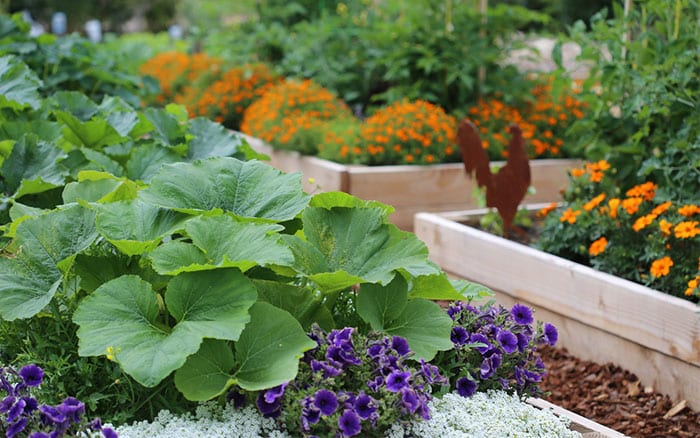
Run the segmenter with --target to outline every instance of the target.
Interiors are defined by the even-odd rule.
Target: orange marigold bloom
[[[654,198],[656,190],[658,186],[651,182],[647,182],[635,186],[628,190],[625,194],[629,197],[640,197],[646,200],[650,200]]]
[[[675,237],[680,238],[690,238],[694,237],[700,233],[700,228],[698,228],[699,221],[685,221],[681,222],[674,227],[674,233]]]
[[[617,217],[618,208],[621,202],[619,198],[611,198],[608,202],[609,212],[609,216],[613,219]]]
[[[668,236],[671,234],[672,223],[669,222],[664,219],[663,219],[659,221],[659,228],[661,231],[663,235]]]
[[[602,237],[596,240],[597,241],[592,242],[589,248],[589,254],[592,256],[596,256],[603,252],[605,249],[608,243],[606,237]]]
[[[588,202],[582,208],[586,211],[590,211],[592,210],[596,207],[605,199],[606,195],[605,193],[601,193]]]
[[[572,224],[576,223],[577,217],[581,212],[580,210],[573,210],[569,207],[566,211],[563,212],[561,217],[560,218],[560,222],[569,222],[567,223]]]
[[[629,198],[622,200],[621,205],[626,210],[629,215],[634,214],[638,211],[639,207],[643,200],[642,198],[638,197],[632,197],[634,198]]]
[[[556,202],[552,202],[552,203],[545,207],[539,210],[536,214],[537,218],[541,218],[546,216],[557,207],[557,203]]]
[[[585,174],[586,172],[586,170],[581,168],[576,168],[571,170],[571,175],[574,177],[579,177]]]
[[[633,230],[637,232],[643,229],[649,225],[655,220],[657,216],[652,214],[648,214],[637,219],[632,226]]]
[[[666,256],[653,262],[650,268],[650,274],[655,277],[660,277],[668,275],[670,271],[670,269],[674,264],[671,258]]]
[[[593,182],[599,182],[603,179],[604,175],[604,173],[599,171],[595,171],[590,173],[590,181]]]
[[[687,296],[691,296],[698,287],[700,283],[700,276],[697,276],[693,279],[689,280],[687,284],[688,286],[684,294]]]
[[[662,214],[668,210],[672,205],[672,201],[667,201],[659,205],[652,210],[651,214],[658,216]]]
[[[678,209],[678,213],[686,217],[690,217],[698,213],[700,213],[700,206],[692,204],[688,204],[690,205],[685,205],[681,207]]]

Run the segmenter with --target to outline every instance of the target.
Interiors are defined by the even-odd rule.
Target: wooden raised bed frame
[[[534,307],[537,319],[552,322],[560,330],[559,344],[578,357],[602,363],[612,362],[636,374],[643,384],[669,396],[674,400],[685,399],[691,408],[700,410],[700,308],[695,304],[532,248],[464,225],[460,221],[483,214],[485,210],[437,214],[420,213],[415,216],[415,234],[428,245],[432,260],[450,274],[486,285],[495,291],[497,301],[505,305],[520,302]]]
[[[380,166],[344,165],[315,157],[302,155],[297,152],[278,150],[256,138],[245,136],[249,144],[257,151],[270,156],[272,166],[286,172],[302,172],[304,187],[308,192],[342,191],[366,200],[375,200],[394,206],[396,210],[389,219],[403,230],[413,230],[413,217],[418,212],[444,212],[478,207],[472,195],[476,182],[467,177],[461,163],[426,165],[402,165]],[[561,200],[560,192],[569,184],[567,170],[581,165],[579,160],[561,159],[531,160],[532,185],[537,191],[525,197],[526,202],[549,202]],[[309,182],[308,178],[313,178],[313,183]]]

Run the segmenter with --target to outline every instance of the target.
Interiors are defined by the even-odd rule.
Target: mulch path
[[[634,374],[611,363],[601,364],[578,359],[570,354],[565,349],[546,347],[539,350],[549,373],[540,388],[552,394],[543,398],[564,408],[631,437],[659,438],[664,437],[700,437],[700,414],[684,406],[684,401],[673,400],[649,387],[644,387]]]

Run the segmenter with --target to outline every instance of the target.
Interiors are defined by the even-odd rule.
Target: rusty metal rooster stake
[[[476,127],[470,120],[465,119],[460,123],[457,138],[466,172],[470,178],[475,171],[478,186],[486,188],[486,206],[497,209],[503,221],[503,227],[504,237],[508,237],[509,230],[518,228],[512,225],[518,206],[523,199],[531,182],[531,176],[529,163],[521,130],[517,124],[511,124],[509,130],[512,136],[508,149],[507,163],[494,175],[491,171],[488,155],[482,146],[482,142]]]

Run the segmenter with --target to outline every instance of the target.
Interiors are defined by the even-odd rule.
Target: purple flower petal
[[[396,336],[392,336],[392,342],[391,346],[400,356],[404,356],[408,355],[411,351],[408,343],[406,339],[402,337]]]
[[[477,382],[472,380],[467,377],[462,377],[456,381],[456,388],[459,395],[463,397],[469,397],[475,393],[478,386]]]
[[[369,418],[375,413],[377,409],[377,405],[375,400],[371,396],[361,393],[354,401],[353,407],[355,411],[360,417],[365,420]]]
[[[286,388],[288,384],[288,382],[282,384],[275,387],[269,389],[264,392],[264,398],[267,403],[273,403],[283,396]]]
[[[544,332],[545,338],[549,345],[554,346],[556,343],[558,339],[558,332],[555,326],[549,323],[545,323],[544,326]]]
[[[61,412],[68,418],[75,423],[80,422],[80,418],[85,412],[85,405],[79,400],[73,397],[68,397],[56,408]]]
[[[28,422],[28,417],[21,417],[20,419],[13,423],[8,426],[6,432],[6,438],[14,438],[18,434],[24,431]]]
[[[322,389],[317,391],[314,397],[314,404],[316,408],[318,408],[323,415],[328,416],[332,415],[337,410],[338,406],[338,400],[335,393],[326,389]]]
[[[451,335],[451,340],[454,345],[459,347],[465,345],[469,340],[469,334],[465,328],[461,326],[456,326],[452,328]]]
[[[263,394],[261,393],[256,400],[256,405],[263,416],[267,418],[274,418],[278,417],[281,413],[281,402],[279,398],[272,403],[268,403],[266,402]]]
[[[411,376],[410,372],[393,371],[386,378],[386,388],[391,392],[399,392],[400,390],[408,385],[408,380]]]
[[[357,435],[361,432],[361,421],[359,416],[352,410],[348,409],[343,411],[341,415],[338,419],[338,426],[341,432],[343,437],[351,437]]]
[[[44,372],[41,368],[34,364],[30,364],[21,368],[19,374],[22,378],[25,384],[30,387],[38,386],[42,383],[43,379]]]
[[[532,324],[534,320],[533,315],[531,309],[527,306],[517,303],[512,307],[510,314],[513,318],[517,324],[526,325]]]
[[[406,387],[401,390],[401,397],[402,405],[413,415],[418,409],[420,405],[420,401],[415,391],[407,387]]]
[[[19,399],[15,403],[9,410],[7,414],[7,422],[10,423],[14,422],[18,417],[23,414],[26,404],[25,400]]]
[[[515,352],[518,348],[518,340],[516,336],[511,332],[507,330],[500,330],[497,336],[497,339],[504,351],[508,354]]]

